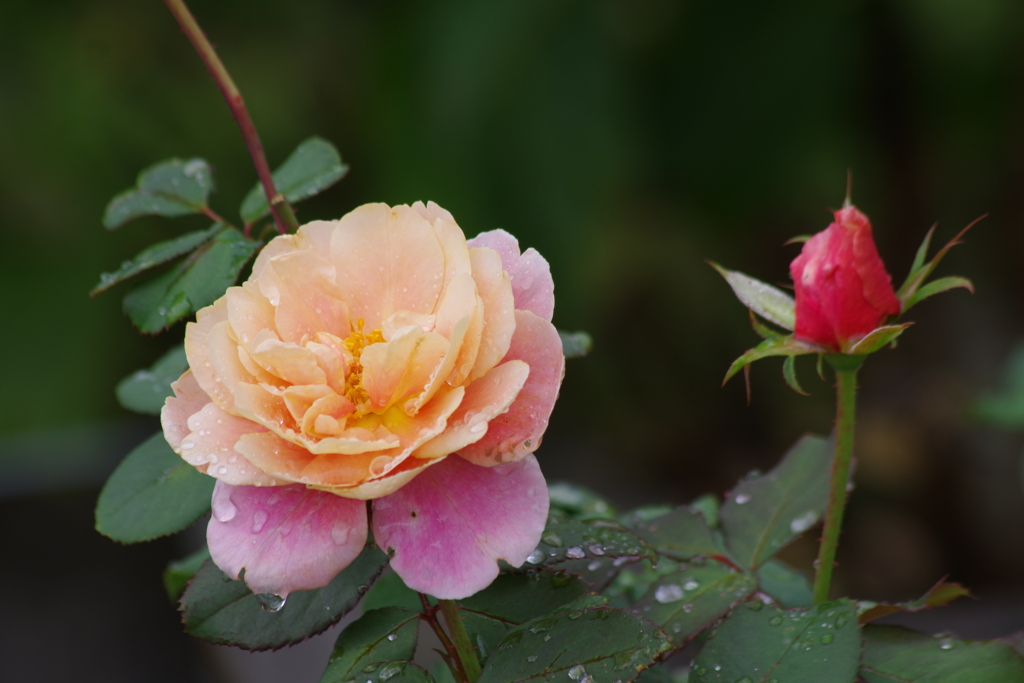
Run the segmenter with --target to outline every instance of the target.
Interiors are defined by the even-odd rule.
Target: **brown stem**
[[[278,231],[281,235],[298,229],[298,223],[290,206],[284,196],[276,190],[268,163],[259,137],[240,92],[202,30],[185,4],[183,0],[163,0],[178,22],[182,30],[192,43],[210,72],[226,100],[234,118],[238,124],[255,167]]]

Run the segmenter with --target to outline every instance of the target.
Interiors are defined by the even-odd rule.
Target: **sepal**
[[[903,323],[903,324],[878,327],[863,337],[848,344],[842,353],[848,355],[866,355],[879,350],[887,344],[894,343],[896,338],[914,323]]]
[[[973,221],[962,230],[941,249],[936,254],[928,263],[924,263],[936,226],[929,230],[917,252],[906,280],[897,292],[897,297],[901,304],[901,313],[904,313],[917,303],[933,295],[953,288],[964,287],[973,293],[973,285],[968,279],[960,277],[947,277],[925,284],[927,279],[952,247],[962,243],[961,239],[966,232],[978,222],[988,215],[985,214]]]
[[[791,335],[767,339],[735,360],[729,369],[723,381],[723,385],[744,367],[759,359],[772,356],[794,356],[814,353],[816,354],[827,353],[826,349],[815,344],[798,340]]]
[[[738,299],[745,305],[763,318],[788,330],[793,330],[795,326],[795,302],[793,298],[778,288],[750,277],[737,271],[730,271],[713,262],[707,262],[721,274],[732,288]]]

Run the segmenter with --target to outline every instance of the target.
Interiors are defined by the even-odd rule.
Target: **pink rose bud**
[[[841,351],[852,341],[859,339],[885,323],[887,317],[900,314],[901,306],[892,287],[891,278],[877,252],[868,218],[851,205],[834,213],[835,221],[825,230],[813,236],[805,243],[799,256],[791,263],[790,272],[795,285],[795,338],[815,343],[834,351]]]

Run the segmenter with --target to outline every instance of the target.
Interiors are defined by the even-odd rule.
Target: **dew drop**
[[[941,639],[939,647],[943,650],[949,650],[953,649],[954,645],[952,638],[948,637],[945,637]]]
[[[270,613],[275,613],[283,609],[286,603],[286,597],[282,597],[272,593],[259,593],[255,595],[256,600],[263,610]]]
[[[813,510],[807,510],[807,511],[793,519],[790,523],[790,529],[792,533],[797,534],[802,533],[811,527],[818,520],[818,513]]]
[[[563,543],[562,539],[557,534],[553,533],[543,535],[541,540],[546,544],[550,546],[557,547],[561,547]]]
[[[544,552],[538,549],[532,552],[526,559],[527,562],[534,565],[539,564],[544,560]]]
[[[398,634],[392,633],[387,636],[388,640],[393,642],[393,641],[397,640],[397,635]]]
[[[568,674],[569,678],[575,681],[581,680],[586,673],[585,669],[583,665],[577,664],[572,667],[568,670]]]
[[[690,580],[683,584],[682,588],[687,591],[691,591],[697,589],[699,586],[699,582],[692,580]]]
[[[748,503],[751,499],[751,495],[744,493],[740,493],[735,496],[734,501],[738,505],[742,505]]]
[[[831,634],[826,634],[820,637],[820,642],[823,644],[828,644],[832,642],[835,637]]]
[[[592,554],[596,555],[601,556],[605,554],[604,548],[599,545],[595,544],[589,546],[589,550]]]
[[[237,515],[237,507],[226,497],[214,497],[212,503],[213,516],[220,522],[225,523],[230,521]]]
[[[781,624],[783,620],[783,616],[776,616],[771,618],[768,622],[770,626],[777,626]]]
[[[659,586],[656,590],[654,596],[656,601],[664,604],[674,602],[680,600],[685,596],[683,590],[678,584],[670,583]]]
[[[256,510],[253,515],[252,522],[252,533],[257,534],[261,532],[268,518],[267,513],[262,510]]]
[[[601,561],[599,560],[594,560],[587,567],[589,571],[594,571],[598,569],[601,565]]]
[[[585,553],[581,547],[577,546],[572,546],[567,549],[565,553],[567,558],[576,559],[580,559],[585,557]]]
[[[531,655],[527,656],[527,661],[532,663],[536,661],[538,657],[536,656],[538,655]]]

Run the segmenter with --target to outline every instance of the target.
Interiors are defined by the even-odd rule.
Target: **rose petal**
[[[537,449],[554,405],[564,373],[564,357],[558,333],[551,323],[528,311],[516,310],[516,330],[506,360],[523,360],[530,366],[529,377],[507,413],[490,420],[486,436],[457,453],[464,458],[480,465],[516,460]]]
[[[260,292],[256,284],[250,281],[239,287],[230,287],[227,291],[225,297],[227,303],[228,319],[235,338],[241,345],[250,350],[254,348],[257,335],[266,330],[274,331],[274,308],[264,295]]]
[[[220,407],[230,413],[237,414],[234,408],[233,387],[239,376],[250,376],[237,357],[237,352],[233,350],[233,358],[237,368],[232,367],[230,361],[222,359],[215,368],[212,356],[215,347],[219,356],[223,355],[225,341],[231,342],[226,334],[228,314],[226,298],[221,298],[212,305],[197,312],[197,322],[187,324],[184,344],[190,367],[200,387]],[[215,330],[219,331],[214,339],[210,339]],[[223,370],[227,372],[227,378],[222,374]]]
[[[485,247],[477,247],[470,250],[470,256],[473,268],[473,275],[484,309],[484,323],[477,357],[468,379],[472,381],[484,375],[499,363],[507,353],[515,330],[514,299],[511,282],[503,267],[500,255],[495,250]]]
[[[239,578],[243,568],[245,582],[255,593],[272,593],[285,598],[292,591],[320,588],[326,585],[358,556],[367,541],[366,503],[295,485],[279,487],[232,486],[218,481],[213,493],[213,514],[208,527],[207,538],[212,558],[219,568],[232,578]]]
[[[243,435],[266,431],[263,427],[243,418],[230,415],[211,402],[189,418],[188,423],[191,433],[183,439],[177,451],[183,459],[197,469],[226,483],[234,485],[273,486],[288,483],[265,473],[253,465],[235,449],[236,444]]]
[[[489,421],[507,411],[527,380],[530,370],[528,365],[520,360],[513,360],[494,368],[484,377],[469,384],[463,401],[449,419],[445,431],[416,450],[413,455],[419,458],[435,458],[455,452],[481,439],[486,435]],[[472,459],[476,464],[488,466],[498,463],[492,459]]]
[[[335,283],[335,267],[317,254],[307,250],[281,255],[270,262],[267,275],[259,279],[262,288],[264,281],[272,282],[278,296],[275,318],[275,325],[282,340],[300,343],[305,339],[313,339],[318,332],[325,332],[343,339],[351,333],[347,306],[343,300],[343,295]]]
[[[396,310],[407,310],[417,313],[431,313],[436,305],[443,282],[445,262],[443,252],[430,226],[418,213],[406,206],[389,207],[383,204],[368,204],[355,209],[340,220],[332,236],[331,259],[337,270],[337,282],[349,305],[351,320],[363,319],[367,330],[380,329],[385,319]]]
[[[429,202],[425,205],[421,202],[417,202],[412,205],[412,209],[425,219],[430,225],[444,254],[445,264],[445,276],[441,291],[447,288],[457,275],[471,273],[471,266],[469,261],[467,244],[464,234],[450,213],[433,202]]]
[[[418,326],[405,328],[388,342],[372,344],[365,348],[360,359],[363,367],[362,384],[374,409],[381,410],[412,394],[421,394],[427,387],[449,350],[451,341],[437,332],[426,333]]]
[[[315,384],[326,385],[326,375],[319,365],[317,357],[312,350],[301,347],[291,342],[283,342],[276,339],[265,339],[256,348],[251,351],[252,358],[263,367],[270,372],[291,384],[306,385]]]
[[[550,322],[553,316],[554,302],[554,286],[549,264],[535,249],[531,248],[520,254],[518,240],[504,230],[497,229],[480,234],[467,242],[472,247],[490,247],[501,255],[504,269],[508,272],[512,284],[516,309],[529,310]]]
[[[536,547],[545,526],[549,503],[545,482],[535,458],[531,456],[518,462],[487,468],[479,467],[459,458],[448,458],[419,474],[416,478],[394,493],[374,501],[372,522],[375,541],[392,556],[391,566],[411,589],[443,599],[462,599],[488,586],[499,573],[497,562],[500,558],[514,566],[520,566]]]
[[[180,443],[190,432],[187,421],[190,416],[200,411],[210,400],[209,396],[201,389],[191,370],[187,370],[178,380],[172,382],[171,387],[174,395],[167,398],[160,415],[165,438],[171,447],[177,452]]]

